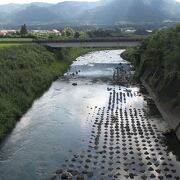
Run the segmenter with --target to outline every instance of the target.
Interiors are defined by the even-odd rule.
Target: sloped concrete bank
[[[142,84],[143,84],[154,101],[156,105],[164,120],[168,122],[169,125],[176,134],[179,140],[180,140],[180,110],[179,112],[176,108],[176,110],[172,110],[172,107],[170,107],[169,103],[166,103],[162,102],[162,101],[156,94],[148,84],[145,79],[146,79],[145,77],[141,77],[140,80]]]

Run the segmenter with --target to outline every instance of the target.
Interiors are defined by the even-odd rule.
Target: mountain
[[[0,21],[0,23],[3,24],[2,21],[6,21],[7,22],[15,25],[18,24],[18,25],[26,23],[27,24],[42,24],[51,22],[51,23],[55,22],[58,23],[67,22],[71,22],[73,21],[82,14],[86,11],[97,7],[106,3],[98,2],[84,2],[66,1],[68,2],[63,2],[55,4],[41,3],[37,2],[28,4],[14,4],[0,5],[0,11],[3,15],[3,19],[1,16]]]
[[[33,5],[29,6],[25,9],[14,14],[14,17],[13,15],[12,20],[19,24],[21,24],[25,22],[27,24],[44,23],[51,22],[55,21],[59,19],[60,18],[55,16],[57,15],[51,11],[46,7],[40,7],[36,5]]]
[[[107,5],[100,7],[97,8],[84,13],[81,17],[83,21],[87,23],[104,24],[116,24],[126,22],[159,22],[167,19],[171,19],[180,18],[180,3],[179,3],[174,0],[125,0],[127,1],[121,0],[115,0],[113,1]]]
[[[50,7],[51,10],[56,13],[56,15],[60,16],[67,20],[72,19],[74,19],[78,17],[83,13],[86,11],[90,10],[99,6],[100,4],[96,2],[79,2],[71,1],[68,1],[60,3],[54,5]]]
[[[34,2],[35,3],[23,4],[19,4],[9,3],[11,4],[0,5],[0,11],[1,13],[5,13],[10,14],[15,13],[19,11],[23,10],[30,6],[34,5],[35,6],[42,7],[46,7],[52,4],[47,3],[35,2]]]
[[[19,25],[26,23],[27,24],[50,24],[54,23],[59,24],[63,23],[70,24],[97,24],[110,25],[126,23],[144,23],[161,22],[165,20],[171,20],[175,21],[180,20],[180,4],[175,0],[113,0],[103,0],[95,2],[84,2],[68,1],[55,4],[41,3],[37,2],[28,4],[14,4],[0,5],[0,10],[1,14],[0,21],[0,25],[4,24]]]
[[[167,1],[164,7],[164,10],[170,14],[171,16],[172,17],[176,19],[178,17],[179,19],[180,15],[180,3],[176,1],[167,0]]]

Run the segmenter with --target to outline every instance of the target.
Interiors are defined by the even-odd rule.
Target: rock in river
[[[68,179],[69,180],[73,178],[72,174],[68,172],[67,173],[66,171],[62,173],[61,178],[64,179]]]
[[[77,83],[72,83],[73,86],[77,86]]]

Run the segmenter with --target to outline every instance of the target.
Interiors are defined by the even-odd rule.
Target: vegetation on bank
[[[126,52],[125,50],[121,55],[122,58],[125,59],[130,62],[134,63],[135,61],[135,55],[137,51],[137,48],[128,48],[127,50],[126,48]]]
[[[28,38],[14,37],[10,38],[2,37],[4,38],[0,38],[0,43],[3,42],[9,42],[7,41],[14,42],[29,42],[27,41],[32,42],[33,39],[32,38]]]
[[[6,135],[14,126],[16,122],[31,105],[34,99],[38,97],[45,90],[46,90],[54,79],[63,74],[75,58],[92,50],[87,48],[64,48],[57,50],[53,50],[49,51],[45,48],[41,46],[37,45],[23,45],[19,46],[13,46],[4,48],[0,48],[0,112],[0,139]]]
[[[129,49],[122,54],[122,57],[134,63],[136,67],[137,71],[136,72],[137,76],[144,76],[147,82],[158,95],[162,99],[167,102],[173,104],[173,107],[180,105],[180,24],[171,28],[162,30],[151,36],[146,39],[139,48],[133,49]]]
[[[0,44],[0,48],[4,48],[14,46],[20,46],[22,44],[12,43],[6,43],[8,44],[2,43],[4,44]]]

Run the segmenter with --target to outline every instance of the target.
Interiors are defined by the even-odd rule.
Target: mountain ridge
[[[8,23],[18,25],[26,23],[27,24],[47,24],[51,22],[60,24],[66,22],[66,23],[73,22],[81,24],[97,24],[111,25],[125,23],[125,22],[132,23],[142,23],[161,22],[165,20],[180,20],[180,3],[175,0],[125,0],[102,0],[98,2],[85,2],[71,1],[61,2],[56,4],[35,2],[27,4],[12,4],[0,5],[0,12],[2,13],[2,17],[0,19],[0,24],[4,24]]]

